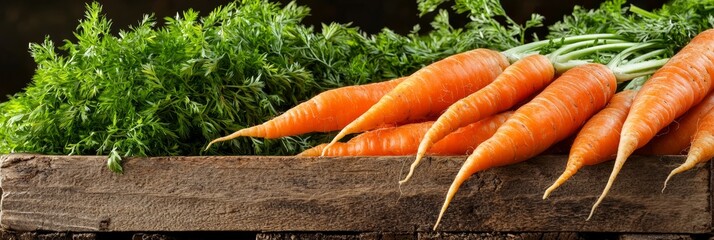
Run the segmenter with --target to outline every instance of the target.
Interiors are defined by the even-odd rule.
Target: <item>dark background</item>
[[[5,101],[7,95],[20,91],[31,80],[35,65],[28,51],[29,43],[40,42],[48,35],[56,44],[65,39],[75,40],[72,34],[83,15],[87,1],[11,0],[2,0],[0,6],[0,101]],[[431,20],[430,16],[418,18],[415,0],[374,0],[370,1],[360,0],[297,0],[298,4],[308,6],[312,9],[311,14],[304,23],[317,26],[321,23],[334,22],[346,23],[351,22],[367,33],[376,33],[385,26],[401,34],[408,33],[416,23],[425,28]],[[108,1],[99,1],[107,17],[112,20],[114,30],[123,29],[138,22],[145,13],[155,13],[156,19],[162,19],[166,16],[174,16],[179,12],[191,8],[205,15],[217,6],[232,2],[228,0],[196,1],[174,0],[140,0]],[[521,23],[529,18],[530,14],[536,12],[546,17],[546,26],[553,23],[572,11],[573,6],[578,5],[588,8],[597,8],[602,1],[594,0],[561,1],[549,0],[501,0],[509,16]],[[651,9],[659,6],[665,1],[661,0],[652,1],[640,0],[629,2],[645,9]],[[452,24],[456,26],[465,20],[456,17]],[[544,34],[544,29],[537,33]]]

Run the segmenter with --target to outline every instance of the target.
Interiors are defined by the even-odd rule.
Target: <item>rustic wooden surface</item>
[[[445,193],[464,157],[427,158],[418,169],[412,181],[400,188],[397,183],[407,170],[412,157],[346,158],[235,157],[175,157],[129,158],[124,161],[125,174],[109,173],[103,156],[53,156],[19,155],[4,155],[0,167],[1,186],[4,191],[0,208],[0,224],[7,229],[23,231],[67,231],[90,232],[117,231],[313,231],[318,232],[341,231],[364,232],[430,232]],[[710,182],[710,168],[708,164],[674,178],[665,192],[660,194],[662,182],[669,171],[684,160],[680,155],[654,158],[634,157],[625,165],[610,194],[590,221],[585,221],[591,206],[602,189],[613,164],[609,163],[584,169],[546,200],[541,200],[542,192],[563,171],[564,156],[541,156],[523,163],[490,170],[474,175],[461,189],[445,215],[439,230],[449,232],[620,232],[643,233],[711,233]]]
[[[15,240],[104,240],[108,239],[117,240],[229,240],[244,239],[267,240],[396,240],[587,240],[591,239],[606,240],[676,240],[711,239],[711,234],[696,234],[692,235],[682,234],[628,234],[555,232],[504,233],[495,232],[487,233],[426,232],[412,233],[377,232],[262,232],[256,233],[234,232],[173,232],[151,233],[114,232],[94,233],[48,232],[22,232],[0,231],[0,239]]]

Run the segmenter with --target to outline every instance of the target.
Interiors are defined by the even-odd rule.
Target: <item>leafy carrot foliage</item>
[[[368,35],[347,24],[324,24],[319,29],[301,23],[309,13],[309,8],[292,3],[281,5],[264,0],[242,0],[219,7],[204,16],[190,9],[164,21],[160,28],[152,15],[147,15],[134,26],[112,35],[111,21],[104,16],[98,3],[88,4],[86,14],[75,30],[76,41],[66,40],[58,47],[48,35],[44,42],[31,44],[30,52],[37,65],[32,81],[26,89],[0,105],[0,153],[23,152],[58,154],[108,155],[108,168],[121,172],[120,159],[131,156],[227,154],[236,155],[269,154],[274,155],[295,154],[330,136],[318,134],[269,140],[245,138],[201,152],[209,140],[244,127],[259,124],[326,89],[347,85],[367,83],[407,75],[429,63],[456,53],[479,47],[505,49],[518,43],[508,35],[496,38],[480,35],[474,26],[463,28],[450,26],[447,13],[438,14],[432,23],[433,31],[422,33],[417,26],[411,34],[401,35],[387,29],[373,35]]]

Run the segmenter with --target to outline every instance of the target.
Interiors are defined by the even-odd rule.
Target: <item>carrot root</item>
[[[637,137],[626,135],[621,138],[617,156],[613,169],[606,185],[603,191],[599,197],[594,205],[592,206],[591,211],[586,221],[591,219],[595,211],[609,192],[616,178],[628,157],[635,151],[638,145]]]
[[[686,171],[691,169],[695,167],[697,163],[697,158],[693,156],[700,154],[696,152],[692,152],[695,154],[693,155],[690,154],[684,163],[671,171],[664,183],[662,190],[662,192],[664,192],[670,179],[675,175]]]
[[[446,200],[439,215],[439,220],[461,184],[474,174],[487,169],[513,164],[527,160],[541,153],[554,144],[566,138],[577,131],[588,119],[605,106],[615,93],[616,89],[616,80],[614,74],[606,66],[598,64],[585,64],[569,70],[554,81],[532,100],[518,109],[513,114],[497,131],[492,137],[480,144],[466,160],[459,171],[447,193]]]
[[[410,166],[409,171],[405,177],[405,178],[399,181],[399,185],[401,185],[409,181],[413,174],[416,168],[419,164],[423,158],[428,149],[429,148],[425,145],[420,145],[417,152],[416,157],[417,160],[413,162]]]
[[[476,49],[453,55],[433,63],[415,72],[385,95],[376,103],[356,119],[344,127],[332,140],[323,151],[324,152],[337,142],[348,134],[362,132],[374,129],[380,124],[391,123],[437,115],[441,113],[455,102],[461,99],[491,83],[509,64],[508,60],[502,53],[488,49]]]
[[[671,172],[665,180],[662,191],[664,191],[668,182],[674,175],[693,169],[697,164],[708,161],[710,158],[714,157],[714,137],[712,134],[712,126],[714,126],[714,112],[710,111],[702,120],[693,139],[691,148],[684,163],[673,170]]]
[[[440,222],[450,203],[453,199],[457,192],[460,187],[471,174],[466,167],[462,167],[458,173],[454,181],[451,185],[448,191],[444,202],[434,226],[433,229],[435,232]]]
[[[415,169],[420,163],[426,152],[437,142],[458,128],[506,110],[544,88],[553,80],[555,72],[553,64],[548,57],[537,54],[533,54],[520,59],[509,66],[489,84],[475,92],[455,102],[444,111],[425,135],[419,146],[416,157],[406,177],[400,181],[400,185],[408,181],[412,176]]]
[[[586,165],[595,165],[613,159],[617,152],[617,148],[620,138],[620,132],[621,130],[637,91],[631,90],[624,90],[614,95],[608,103],[606,107],[590,118],[580,130],[572,143],[565,171],[555,182],[552,186],[547,189],[543,196],[544,200],[553,190],[561,185],[576,173],[580,169]]]
[[[571,177],[579,170],[579,166],[572,164],[568,164],[565,170],[564,171],[552,185],[546,189],[542,199],[546,199],[555,189],[559,187],[564,183]]]
[[[206,152],[214,143],[230,140],[231,140],[244,135],[246,129],[242,129],[237,131],[229,135],[222,137],[217,138],[213,140],[210,142],[209,143],[205,149]]]

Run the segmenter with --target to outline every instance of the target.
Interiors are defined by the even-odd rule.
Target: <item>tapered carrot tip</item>
[[[347,135],[348,127],[354,123],[355,122],[351,123],[337,134],[322,150],[320,156],[326,156],[326,154],[331,147],[341,139],[345,137]]]
[[[454,186],[458,183],[454,182],[448,191],[446,199],[441,209],[436,222],[433,228],[433,231],[436,231],[441,220],[442,220],[443,216],[447,209],[451,201],[455,195],[458,188],[458,186],[454,187]],[[460,185],[460,183],[457,184]]]
[[[209,143],[205,149],[206,150],[208,150],[212,145],[213,144],[219,142],[231,140],[243,135],[243,134],[245,131],[245,129],[243,129],[236,131],[229,135],[215,139],[210,142]]]
[[[421,160],[424,156],[424,151],[421,151],[421,148],[417,153],[415,161],[410,165],[410,168],[408,173],[404,179],[399,181],[399,185],[401,185],[409,181],[413,174],[416,168]]]
[[[673,170],[670,173],[666,179],[663,186],[662,193],[666,189],[668,181],[675,175],[686,171],[691,169],[695,167],[697,163],[696,159],[697,158],[692,155],[699,155],[697,154],[691,154],[691,152],[689,156],[687,159],[684,163]]]
[[[568,165],[564,171],[559,177],[550,187],[546,189],[544,195],[543,194],[543,199],[545,199],[556,189],[564,183],[571,177],[576,173],[579,167],[574,165]]]
[[[207,151],[214,143],[223,141],[228,140],[230,139],[223,139],[226,137],[222,137],[220,138],[215,139],[210,142],[209,143],[205,149],[204,151]]]
[[[638,141],[636,137],[631,136],[627,135],[622,137],[619,144],[618,151],[614,166],[605,188],[593,206],[589,215],[586,221],[591,219],[596,209],[600,204],[608,193],[627,159],[636,149],[638,145]]]
[[[320,156],[321,152],[322,154],[322,149],[328,144],[321,144],[306,150],[305,150],[295,156],[306,157],[311,157]]]
[[[326,156],[326,154],[329,148],[331,148],[336,142],[337,141],[333,141],[329,143],[322,149],[322,150],[320,154],[320,156]]]
[[[469,170],[465,166],[469,165],[470,162],[474,161],[471,156],[469,156],[457,174],[448,191],[444,202],[442,207],[440,211],[436,222],[433,228],[435,232],[440,222],[450,203],[458,191],[459,187],[469,178],[472,173],[469,173]]]

